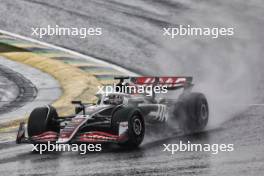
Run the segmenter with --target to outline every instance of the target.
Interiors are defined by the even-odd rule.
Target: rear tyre
[[[119,144],[123,147],[130,148],[137,148],[142,142],[144,138],[145,132],[145,126],[144,121],[140,115],[138,114],[134,114],[129,118],[128,123],[128,140],[126,142]]]
[[[180,102],[176,103],[179,104],[176,106],[174,114],[176,115],[180,113],[185,115],[181,115],[181,125],[180,125],[183,130],[189,132],[195,132],[203,130],[206,126],[208,122],[209,114],[209,109],[207,100],[204,94],[200,93],[192,93],[185,95],[180,98]]]
[[[28,120],[28,125],[27,130],[28,128],[28,133],[29,137],[31,137],[35,135],[38,135],[46,131],[53,131],[58,132],[59,130],[56,120],[58,117],[58,115],[55,108],[51,106],[46,106],[48,107],[43,107],[35,108],[31,113]]]

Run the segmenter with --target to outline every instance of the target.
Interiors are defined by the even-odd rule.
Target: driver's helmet
[[[111,104],[115,105],[122,104],[122,102],[123,100],[121,95],[113,94],[111,94],[108,96],[109,104]]]

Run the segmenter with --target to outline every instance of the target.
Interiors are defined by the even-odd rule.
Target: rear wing
[[[147,85],[160,86],[167,86],[168,90],[172,90],[180,88],[185,88],[193,86],[192,82],[193,78],[191,77],[187,77],[180,76],[176,77],[131,77],[130,80],[133,83],[138,85],[149,86]]]
[[[167,86],[167,89],[170,90],[174,90],[180,88],[189,88],[193,86],[192,82],[193,78],[192,77],[184,76],[170,77],[172,76],[160,77],[142,76],[140,77],[116,77],[114,78],[120,80],[120,83],[127,82],[130,84],[132,84],[146,86],[152,85],[153,86]],[[124,81],[127,80],[129,81]]]

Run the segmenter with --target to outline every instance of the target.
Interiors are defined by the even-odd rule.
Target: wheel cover
[[[142,131],[142,124],[140,120],[141,119],[136,118],[134,121],[133,126],[133,130],[136,135],[140,135]]]

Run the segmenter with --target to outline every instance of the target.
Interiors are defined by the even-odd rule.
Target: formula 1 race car
[[[119,88],[119,91],[115,91],[111,93],[102,91],[97,94],[98,100],[96,104],[85,104],[80,101],[71,102],[76,106],[74,115],[66,117],[59,117],[55,108],[49,105],[37,108],[32,111],[29,117],[27,125],[21,123],[18,131],[16,143],[32,143],[34,144],[52,142],[57,143],[99,143],[110,142],[119,144],[121,146],[133,148],[139,146],[142,142],[146,131],[150,130],[157,133],[165,129],[179,129],[185,132],[197,132],[203,130],[207,124],[209,113],[208,105],[206,97],[201,93],[191,92],[193,86],[192,81],[192,77],[118,77],[119,82],[114,89]],[[164,98],[164,94],[157,95],[156,91],[162,87],[166,88],[168,96],[173,98]],[[144,88],[153,88],[150,96],[143,92],[138,91],[140,86]],[[136,86],[132,93],[124,91],[127,87]],[[182,90],[177,96],[173,90]]]

